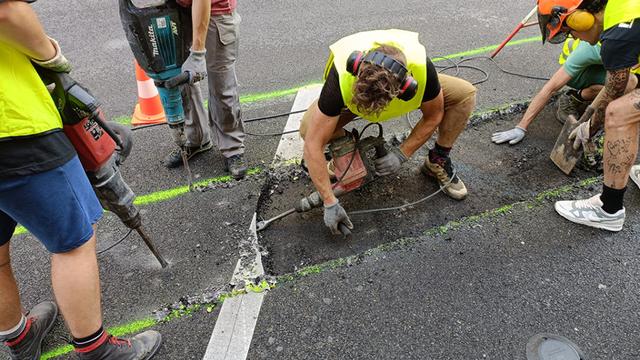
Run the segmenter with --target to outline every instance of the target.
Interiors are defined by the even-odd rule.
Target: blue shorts
[[[93,235],[93,225],[101,218],[103,210],[88,180],[77,156],[65,164],[59,167],[39,174],[5,179],[0,179],[0,246],[6,244],[11,238],[18,222],[40,240],[50,253],[64,253],[79,247],[87,242]]]

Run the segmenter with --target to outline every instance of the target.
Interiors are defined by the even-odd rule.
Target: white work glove
[[[336,203],[332,205],[328,206],[324,205],[324,222],[327,227],[331,230],[332,234],[340,235],[339,224],[342,223],[348,227],[349,229],[353,229],[353,225],[346,212],[337,200]]]
[[[69,73],[71,70],[71,65],[64,55],[62,53],[58,43],[55,39],[49,37],[49,39],[54,47],[56,52],[53,58],[46,60],[42,60],[32,59],[33,62],[41,67],[49,69],[55,72],[62,73]]]
[[[190,50],[190,54],[186,61],[182,64],[182,72],[189,72],[190,76],[190,83],[192,84],[205,79],[207,76],[207,69],[205,55],[207,50],[199,51]]]
[[[583,123],[578,126],[571,132],[569,136],[569,140],[573,140],[573,150],[579,150],[582,146],[587,152],[588,143],[590,143],[590,120]]]
[[[493,133],[491,138],[492,142],[497,144],[501,144],[508,141],[511,146],[518,143],[525,137],[526,131],[525,129],[517,126],[510,130],[499,132]]]
[[[384,156],[375,160],[375,169],[376,175],[381,176],[385,176],[393,174],[400,170],[402,163],[408,160],[406,157],[398,147],[392,147],[390,151]]]

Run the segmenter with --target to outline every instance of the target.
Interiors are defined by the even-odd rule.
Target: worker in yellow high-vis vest
[[[554,94],[566,85],[571,88],[560,95],[557,101],[556,117],[563,125],[570,114],[578,119],[605,84],[606,72],[600,54],[600,44],[592,45],[579,39],[569,38],[563,43],[563,48],[558,60],[560,67],[533,98],[526,111],[516,126],[512,129],[492,134],[492,141],[497,144],[509,143],[511,145],[517,144],[524,139],[528,127],[545,107]],[[638,82],[636,76],[631,76],[627,86],[628,91],[634,88]]]
[[[324,203],[324,223],[336,234],[340,222],[351,227],[351,223],[346,213],[334,195],[324,154],[324,148],[331,140],[347,135],[343,127],[358,116],[372,122],[387,121],[420,108],[422,117],[405,141],[376,162],[376,174],[383,176],[397,172],[403,163],[428,141],[437,129],[437,140],[420,170],[436,179],[448,196],[458,200],[464,199],[468,193],[466,187],[456,174],[448,153],[464,129],[475,106],[475,87],[465,80],[438,73],[415,32],[393,29],[362,32],[342,38],[330,46],[330,55],[324,75],[325,82],[318,100],[312,104],[304,116],[299,131],[304,140],[304,159],[311,178]]]
[[[570,35],[594,45],[600,42],[602,62],[607,72],[603,101],[597,107],[593,117],[578,127],[570,136],[575,139],[574,147],[582,146],[586,152],[595,147],[592,140],[596,132],[604,126],[605,132],[604,155],[604,181],[602,193],[585,200],[556,202],[555,209],[560,215],[573,222],[610,231],[620,231],[623,227],[625,216],[623,200],[629,176],[638,184],[640,178],[640,168],[632,167],[637,157],[640,116],[640,89],[635,89],[625,94],[631,70],[638,66],[640,58],[640,0],[538,0],[539,21],[544,40],[554,43],[561,43]]]
[[[0,344],[11,359],[39,359],[44,338],[54,325],[60,310],[71,333],[77,358],[86,360],[97,359],[149,359],[160,346],[162,336],[154,331],[148,331],[129,340],[119,340],[109,335],[102,327],[101,295],[96,249],[95,225],[102,215],[103,211],[74,149],[64,133],[62,119],[47,89],[36,71],[34,64],[56,72],[69,72],[71,67],[56,41],[47,37],[34,11],[27,2],[16,0],[0,0]],[[22,224],[51,254],[51,279],[56,302],[44,301],[24,313],[11,264],[10,243],[18,222]],[[33,253],[32,270],[41,269],[48,259],[38,259]],[[42,287],[40,295],[49,294],[49,289]],[[13,247],[23,245],[21,239]]]

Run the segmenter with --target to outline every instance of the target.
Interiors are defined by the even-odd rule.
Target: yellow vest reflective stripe
[[[48,91],[35,70],[28,57],[10,45],[0,41],[0,139],[41,134],[62,127],[62,122],[60,116]]]
[[[562,50],[562,52],[559,57],[558,61],[560,65],[563,65],[566,61],[570,55],[577,47],[580,42],[580,40],[579,39],[567,38],[564,43]]]
[[[426,49],[419,41],[419,33],[395,29],[361,32],[345,37],[330,46],[331,53],[325,69],[325,80],[333,63],[338,73],[343,102],[351,112],[372,122],[381,122],[407,113],[420,107],[426,86]],[[411,100],[405,101],[398,99],[393,99],[388,105],[378,116],[366,115],[362,114],[352,102],[352,89],[357,78],[348,72],[346,68],[347,59],[353,51],[368,51],[382,44],[388,44],[399,48],[407,58],[407,68],[409,73],[418,83],[417,93]]]
[[[640,0],[609,0],[605,8],[604,17],[604,30],[606,30],[621,23],[629,22],[640,17]]]

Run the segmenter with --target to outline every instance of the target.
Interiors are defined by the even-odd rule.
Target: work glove
[[[511,146],[518,143],[525,137],[526,131],[525,129],[517,126],[510,130],[493,133],[491,138],[492,142],[497,143],[495,144],[500,144],[504,143],[508,141]]]
[[[205,55],[207,50],[199,51],[190,50],[190,54],[186,61],[182,64],[182,72],[189,72],[190,76],[190,83],[192,84],[202,80],[207,77],[207,71]]]
[[[339,224],[342,223],[348,227],[349,229],[353,229],[353,225],[346,212],[339,202],[338,200],[335,204],[328,206],[324,205],[324,222],[327,227],[331,230],[332,234],[340,235]]]
[[[381,176],[385,176],[393,174],[400,170],[402,163],[408,160],[406,157],[398,147],[392,147],[390,151],[384,156],[375,160],[375,169],[376,175]]]
[[[589,120],[579,125],[571,132],[569,136],[569,140],[573,140],[573,149],[578,150],[582,147],[587,151],[589,146],[590,140],[590,120]]]
[[[32,59],[33,62],[41,67],[49,69],[55,72],[62,73],[69,73],[71,70],[71,65],[64,55],[62,53],[59,45],[57,41],[53,38],[49,38],[56,51],[54,57],[48,60],[42,60]]]

